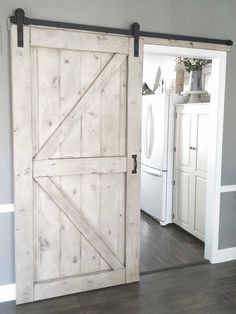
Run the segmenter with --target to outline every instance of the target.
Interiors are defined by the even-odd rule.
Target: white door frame
[[[221,182],[222,149],[223,137],[224,104],[226,71],[226,60],[228,48],[216,45],[203,44],[200,47],[191,43],[183,43],[178,41],[170,42],[164,42],[154,38],[144,38],[144,44],[149,45],[155,45],[155,53],[160,55],[177,56],[203,58],[212,59],[212,85],[218,87],[212,90],[211,99],[209,129],[209,141],[208,162],[207,193],[206,210],[205,252],[203,256],[212,263],[216,263],[222,261],[222,250],[218,250],[219,228],[220,204]]]

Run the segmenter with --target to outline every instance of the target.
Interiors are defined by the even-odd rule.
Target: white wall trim
[[[7,213],[14,212],[14,204],[0,204],[0,214],[3,213]]]
[[[230,192],[236,192],[236,185],[223,185],[225,186],[221,186],[221,193]]]
[[[9,285],[4,285],[0,286],[0,303],[14,300],[16,299],[16,285],[14,284],[7,284]]]
[[[162,46],[170,46],[175,48],[177,47],[188,48],[192,49],[192,48],[196,49],[209,50],[223,51],[230,52],[231,50],[231,46],[224,45],[220,44],[206,43],[187,41],[177,40],[172,39],[158,38],[143,37],[145,41],[145,44],[159,45]]]
[[[232,248],[223,249],[219,250],[218,251],[215,256],[214,259],[214,263],[220,263],[232,260],[235,260],[236,258],[236,247],[232,247]]]

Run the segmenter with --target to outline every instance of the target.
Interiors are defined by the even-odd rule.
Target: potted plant
[[[176,60],[176,69],[183,69],[189,73],[190,73],[189,82],[189,91],[201,91],[202,89],[201,77],[202,75],[202,67],[208,63],[209,63],[209,60],[193,58],[189,58],[177,57]]]

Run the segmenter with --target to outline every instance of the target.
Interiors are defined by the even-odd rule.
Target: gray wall
[[[231,221],[236,222],[236,192],[228,192],[226,193],[222,193],[221,196],[221,206],[224,210],[221,211],[220,220],[221,221],[219,233],[219,249],[229,248],[232,247],[236,246],[236,227],[234,223]]]
[[[235,23],[236,1],[232,0],[223,1],[219,0],[144,0],[85,0],[34,0],[0,0],[0,23],[2,30],[2,52],[0,58],[0,172],[0,204],[13,202],[12,169],[11,120],[9,77],[9,47],[7,25],[7,17],[12,14],[13,10],[18,7],[24,8],[28,16],[38,18],[116,27],[128,27],[135,21],[139,22],[143,30],[200,36],[206,37],[229,38],[236,41],[236,30]],[[223,163],[222,170],[222,181],[223,185],[236,184],[236,140],[235,136],[236,132],[236,108],[234,99],[235,95],[236,67],[236,51],[234,47],[228,58],[225,114]],[[222,203],[221,218],[230,213],[227,209],[227,201]],[[236,217],[232,214],[232,219],[228,219],[228,223],[232,226],[236,225]],[[4,237],[4,232],[0,228],[0,238]],[[4,218],[0,214],[0,223]],[[8,231],[12,232],[10,223]],[[13,242],[9,240],[9,246]],[[1,269],[7,269],[7,265]],[[8,263],[12,263],[11,259]]]
[[[13,236],[14,238],[14,214],[12,213],[3,213],[1,214],[0,215],[0,247],[0,285],[3,285],[14,282],[15,278],[14,269],[14,249],[13,245],[14,241]]]

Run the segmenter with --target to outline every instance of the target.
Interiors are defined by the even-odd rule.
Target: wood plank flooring
[[[183,230],[176,225],[172,224],[162,227],[159,223],[143,212],[141,212],[141,230],[140,263],[140,273],[168,267],[174,267],[180,265],[204,261],[204,244],[199,240]]]
[[[0,304],[0,314],[212,314],[231,314],[236,313],[236,261],[225,263],[212,265],[208,264],[191,267],[170,270],[152,274],[141,276],[140,283],[137,283],[94,291],[28,304],[15,307],[15,302],[8,302]]]

